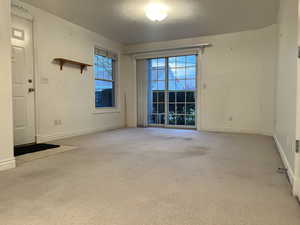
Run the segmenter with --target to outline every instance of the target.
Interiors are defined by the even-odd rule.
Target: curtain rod
[[[183,46],[177,47],[163,48],[151,50],[133,50],[125,51],[124,54],[133,55],[138,54],[151,53],[156,52],[160,52],[174,50],[181,50],[188,49],[199,48],[203,49],[207,47],[211,47],[213,45],[209,43],[202,43],[204,44],[199,44]]]

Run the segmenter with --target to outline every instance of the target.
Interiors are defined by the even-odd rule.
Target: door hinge
[[[296,153],[299,153],[300,149],[300,140],[296,140]]]

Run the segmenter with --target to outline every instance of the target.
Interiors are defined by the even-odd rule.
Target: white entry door
[[[13,106],[14,128],[14,145],[22,145],[36,142],[35,141],[35,116],[34,112],[35,106],[34,83],[33,52],[32,22],[32,21],[27,20],[16,16],[12,16],[12,33],[11,37],[12,49],[12,71],[13,93]]]

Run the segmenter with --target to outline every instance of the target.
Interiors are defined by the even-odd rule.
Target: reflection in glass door
[[[150,92],[149,100],[151,104],[149,104],[149,126],[155,126],[185,128],[196,128],[196,87],[197,55],[189,55],[187,56],[182,56],[151,59],[149,59],[149,76],[150,84],[149,86]]]

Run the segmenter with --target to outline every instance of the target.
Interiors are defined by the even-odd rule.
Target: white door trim
[[[37,137],[39,133],[39,117],[38,96],[39,89],[38,62],[38,50],[37,52],[38,46],[38,42],[36,36],[37,38],[37,26],[36,19],[26,8],[23,4],[18,1],[12,0],[11,7],[11,15],[13,15],[29,21],[32,23],[33,53],[33,75],[34,81],[33,88],[35,89],[34,96],[34,107],[35,135],[35,142],[38,143],[38,139]]]

